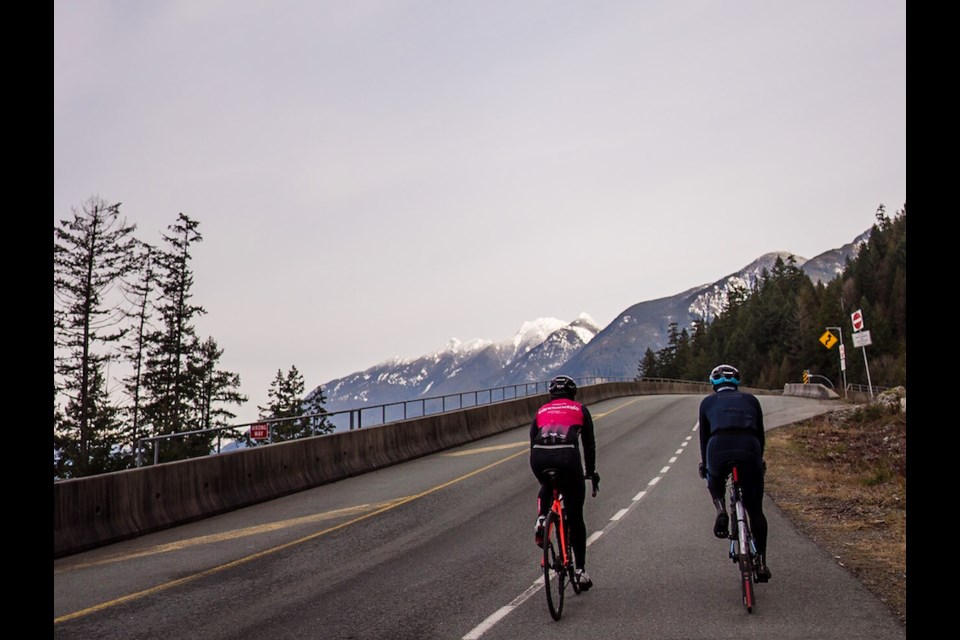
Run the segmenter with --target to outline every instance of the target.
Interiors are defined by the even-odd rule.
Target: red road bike
[[[570,586],[576,595],[582,591],[576,571],[563,496],[557,485],[557,469],[546,469],[545,474],[552,489],[553,501],[544,523],[543,552],[541,561],[548,608],[553,619],[560,620],[562,614],[566,587]],[[593,485],[592,495],[596,496],[598,489],[597,479],[591,477]]]

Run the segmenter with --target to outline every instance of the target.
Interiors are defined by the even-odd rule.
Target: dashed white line
[[[609,519],[612,521],[617,521],[621,519],[628,511],[628,509],[621,509]]]

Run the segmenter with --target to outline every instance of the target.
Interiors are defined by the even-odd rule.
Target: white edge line
[[[502,607],[477,626],[462,638],[462,640],[475,640],[492,627],[497,622],[508,614],[514,608],[513,604]]]

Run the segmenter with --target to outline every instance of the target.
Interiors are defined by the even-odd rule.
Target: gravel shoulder
[[[850,572],[893,611],[906,627],[906,413],[898,398],[881,398],[867,405],[844,405],[828,414],[768,431],[765,457],[767,462],[766,493],[799,530],[832,555],[836,562]]]

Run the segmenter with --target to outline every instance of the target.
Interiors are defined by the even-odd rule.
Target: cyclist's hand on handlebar
[[[702,461],[699,465],[698,470],[699,475],[702,479],[706,479],[707,477],[707,470],[705,465]]]
[[[600,476],[598,472],[594,471],[593,473],[589,473],[585,474],[585,478],[592,480],[593,490],[593,495],[595,496],[599,489]]]

